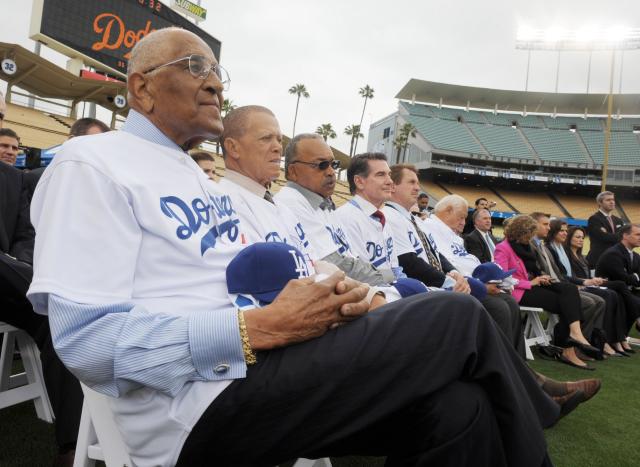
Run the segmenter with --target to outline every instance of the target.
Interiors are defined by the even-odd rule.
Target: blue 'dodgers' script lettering
[[[202,256],[210,248],[214,248],[218,238],[225,236],[233,243],[239,236],[239,220],[231,217],[235,213],[229,196],[225,195],[219,197],[209,194],[209,203],[199,198],[195,198],[189,203],[176,196],[168,196],[160,198],[160,207],[163,214],[168,217],[177,221],[179,225],[176,230],[176,236],[182,240],[186,240],[199,231],[203,226],[207,227],[211,224],[213,212],[216,219],[215,225],[208,230],[201,240],[201,252]]]

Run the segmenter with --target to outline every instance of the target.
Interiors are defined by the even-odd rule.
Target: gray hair
[[[297,145],[300,141],[312,139],[315,140],[321,140],[324,142],[322,136],[316,133],[300,133],[302,134],[295,135],[290,141],[286,147],[284,153],[284,159],[285,167],[284,165],[285,176],[288,180],[288,168],[291,163],[292,162],[297,159]]]
[[[596,196],[596,202],[600,205],[605,196],[613,196],[615,197],[614,193],[610,191],[603,191]]]
[[[468,202],[461,196],[456,194],[452,194],[444,197],[437,202],[434,208],[434,213],[441,212],[450,209],[461,209],[468,210]]]
[[[163,49],[172,44],[172,40],[168,37],[177,32],[190,33],[186,30],[178,27],[169,27],[153,31],[137,43],[131,51],[127,69],[127,77],[131,76],[134,73],[142,71],[157,65],[156,60],[163,55]]]

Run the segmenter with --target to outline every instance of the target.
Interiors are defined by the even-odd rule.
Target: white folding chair
[[[84,394],[84,399],[73,467],[94,467],[96,460],[104,461],[107,467],[133,467],[124,442],[118,429],[109,404],[108,397],[93,390],[81,383],[81,387]]]
[[[539,316],[544,310],[541,308],[520,306],[520,310],[526,312],[526,319],[524,329],[526,358],[529,360],[535,360],[531,351],[531,347],[537,344],[545,346],[549,345],[551,340],[551,335],[543,326]],[[551,323],[551,316],[555,316],[550,314],[549,323]]]
[[[96,460],[104,461],[107,467],[132,467],[133,464],[127,452],[126,446],[118,429],[109,404],[108,397],[93,390],[81,383],[84,396],[83,407],[73,467],[94,467]],[[331,467],[331,461],[327,458],[315,460],[305,459],[298,459],[293,467]]]
[[[24,331],[0,321],[0,333],[3,337],[0,358],[0,409],[31,400],[34,404],[38,418],[50,423],[55,420],[45,387],[40,358],[40,353],[33,339]],[[16,344],[24,367],[24,373],[12,374],[13,361]]]

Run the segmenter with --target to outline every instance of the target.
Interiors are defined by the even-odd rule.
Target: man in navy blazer
[[[640,255],[632,250],[640,246],[640,224],[627,224],[620,229],[621,240],[611,247],[602,253],[596,267],[596,274],[601,277],[605,277],[611,280],[621,280],[634,289],[640,288]]]
[[[591,268],[595,268],[601,254],[607,249],[615,245],[619,239],[616,233],[624,224],[623,220],[612,214],[616,206],[614,193],[609,191],[605,191],[598,194],[596,198],[599,210],[588,219],[588,224],[587,231],[590,238],[590,250],[587,255],[587,259]]]

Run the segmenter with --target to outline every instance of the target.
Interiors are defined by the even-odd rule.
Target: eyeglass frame
[[[191,54],[188,56],[182,57],[160,65],[155,66],[142,72],[143,75],[171,65],[173,65],[185,60],[190,60],[187,67],[192,77],[203,80],[206,79],[214,68],[217,68],[224,71],[227,77],[226,81],[222,81],[221,73],[215,73],[217,77],[223,85],[223,90],[228,91],[229,89],[231,80],[228,71],[218,63],[213,64],[207,68],[205,66],[206,74],[195,75],[191,70],[191,61],[192,57],[200,57],[204,60],[208,60],[206,57],[200,54]]]
[[[309,162],[298,160],[291,161],[289,164],[290,165],[298,163],[311,166],[319,170],[323,171],[330,167],[334,170],[338,169],[341,165],[341,161],[337,159],[330,160],[324,160],[320,162]],[[323,168],[320,166],[325,164],[327,165]]]

